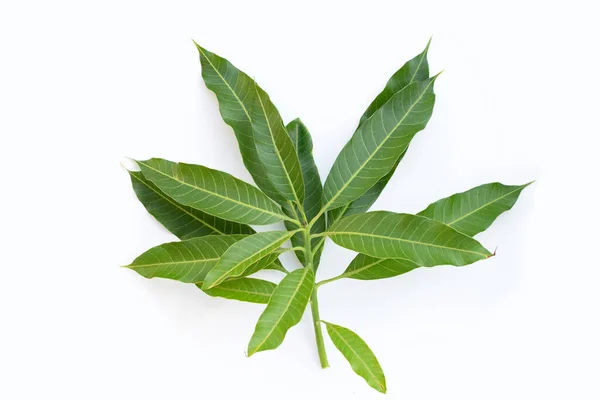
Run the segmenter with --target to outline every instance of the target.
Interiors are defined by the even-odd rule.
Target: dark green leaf
[[[259,157],[254,139],[252,123],[250,112],[256,101],[255,82],[246,74],[238,69],[227,60],[215,54],[210,52],[196,44],[200,57],[202,68],[202,76],[208,89],[214,92],[219,103],[219,109],[223,119],[233,130],[237,139],[244,164],[259,188],[271,198],[280,202],[284,200],[271,182]]]
[[[465,235],[442,223],[420,216],[379,211],[345,217],[328,229],[328,236],[337,244],[355,251],[379,258],[397,258],[408,259],[421,266],[451,265],[460,266],[470,264],[493,255],[474,239]]]
[[[395,95],[360,126],[338,156],[328,176],[324,186],[324,209],[329,210],[342,206],[358,198],[374,185],[391,170],[400,156],[404,153],[415,134],[425,127],[431,115],[435,99],[433,86],[436,76],[425,81],[412,83]]]
[[[228,278],[232,278],[240,276],[251,266],[255,263],[261,261],[265,266],[273,262],[267,258],[270,254],[279,249],[281,245],[291,237],[292,233],[281,231],[270,231],[268,232],[263,232],[248,236],[235,243],[224,253],[219,261],[207,275],[202,286],[203,290],[209,289],[219,284]]]
[[[277,109],[273,104],[266,92],[255,85],[256,101],[251,110],[252,125],[254,130],[254,139],[259,158],[265,168],[266,173],[274,187],[283,198],[301,205],[304,199],[304,186],[302,173],[298,156]]]
[[[362,280],[372,280],[388,278],[400,275],[411,271],[419,267],[418,265],[409,260],[403,259],[388,259],[376,258],[363,254],[358,254],[352,261],[344,272],[340,277]]]
[[[332,341],[336,347],[348,361],[355,373],[364,378],[371,387],[382,393],[386,393],[386,382],[383,370],[374,354],[367,344],[354,332],[346,328],[323,321],[326,325],[327,331]]]
[[[284,277],[273,293],[266,308],[258,320],[255,330],[248,347],[248,357],[258,352],[277,348],[283,341],[288,330],[300,321],[311,295],[314,285],[314,274],[312,268],[301,268],[290,273]]]
[[[145,177],[153,183],[163,192],[181,204],[186,205],[221,218],[241,223],[261,225],[270,224],[285,219],[289,219],[274,202],[253,186],[238,179],[227,173],[198,165],[176,163],[161,159],[154,158],[146,161],[137,161]]]
[[[487,229],[501,213],[511,209],[516,202],[522,190],[531,183],[519,186],[507,186],[497,182],[482,185],[461,193],[455,194],[431,204],[418,214],[444,223],[469,236],[473,236]]]
[[[157,219],[162,225],[179,238],[183,240],[191,238],[217,234],[250,234],[255,233],[253,229],[247,225],[221,219],[190,207],[181,205],[165,194],[155,185],[146,179],[141,172],[133,171],[128,171],[131,177],[132,185],[137,197],[149,213]]]
[[[220,297],[254,303],[267,304],[276,286],[274,283],[268,281],[252,278],[239,278],[228,281],[226,281],[210,289],[203,291],[212,297]],[[196,285],[200,288],[201,288],[201,285]]]

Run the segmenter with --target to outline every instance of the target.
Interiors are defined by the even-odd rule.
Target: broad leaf
[[[272,261],[268,261],[267,256],[279,249],[281,245],[291,237],[292,233],[281,231],[270,231],[268,232],[263,232],[248,236],[235,243],[223,254],[221,258],[214,267],[207,275],[202,287],[203,291],[209,289],[221,283],[226,279],[241,276],[251,266],[255,263],[264,260],[264,266],[268,265]]]
[[[516,202],[522,190],[531,183],[519,186],[507,186],[497,182],[482,185],[461,193],[455,194],[431,204],[418,214],[444,223],[469,236],[473,236],[487,229],[501,213],[511,209]]]
[[[252,123],[250,111],[256,100],[255,82],[246,74],[238,69],[227,60],[203,48],[196,43],[202,67],[202,76],[208,89],[214,92],[219,103],[219,109],[223,119],[233,130],[236,136],[244,164],[259,188],[270,197],[280,202],[284,200],[275,188],[269,178],[258,154],[254,139]]]
[[[252,125],[254,130],[254,139],[259,158],[265,168],[266,173],[274,187],[284,199],[295,202],[297,204],[302,204],[304,197],[304,184],[298,156],[277,109],[273,104],[266,92],[255,85],[256,101],[251,110]]]
[[[137,197],[151,215],[166,228],[175,235],[182,240],[191,238],[217,234],[250,234],[255,233],[253,229],[247,225],[221,219],[190,207],[181,205],[165,194],[155,185],[146,179],[141,172],[135,171],[128,171],[130,175],[133,188]]]
[[[421,216],[379,211],[345,217],[330,227],[327,234],[334,242],[343,247],[378,258],[397,258],[408,259],[421,266],[451,265],[460,266],[488,258],[493,255],[473,238],[463,234],[444,224]]]
[[[216,264],[219,259],[231,245],[247,236],[244,235],[212,235],[199,238],[193,238],[179,242],[167,243],[151,248],[136,258],[131,264],[126,267],[134,270],[146,278],[166,278],[188,283],[202,282],[207,274]]]
[[[374,185],[391,170],[400,156],[404,153],[415,134],[425,127],[431,115],[435,99],[433,87],[436,76],[423,81],[412,83],[395,95],[360,126],[338,156],[324,184],[324,208],[328,210],[342,206],[358,198]]]
[[[363,254],[358,254],[351,262],[341,277],[362,280],[372,280],[388,278],[400,275],[411,271],[419,267],[418,265],[409,260],[403,259],[388,259],[376,258]]]
[[[276,286],[274,283],[268,281],[252,278],[239,278],[228,281],[226,281],[212,288],[213,289],[204,290],[204,292],[213,297],[220,297],[254,303],[267,304]],[[201,288],[201,285],[196,285],[200,288]]]
[[[314,285],[314,271],[310,268],[302,268],[294,271],[284,277],[273,293],[266,308],[258,320],[254,333],[249,343],[248,350],[248,357],[258,352],[277,348],[283,341],[288,330],[300,321],[311,295]]]
[[[318,214],[321,209],[322,201],[322,185],[318,170],[313,157],[313,144],[311,136],[308,130],[300,119],[295,119],[286,126],[288,133],[297,152],[301,167],[305,186],[305,196],[303,206],[304,212],[308,221],[310,221]],[[322,233],[325,229],[325,215],[322,215],[313,226],[310,231],[313,233]],[[291,240],[294,247],[304,247],[304,237],[301,232],[294,235]],[[313,264],[315,268],[318,266],[323,247],[320,247],[313,258]],[[296,255],[302,264],[305,264],[304,251],[296,251]],[[297,226],[287,221],[285,224],[288,230],[295,230]],[[290,217],[289,206],[284,208]],[[318,238],[313,241],[313,246],[318,242]]]
[[[191,207],[221,218],[240,223],[262,225],[274,223],[284,219],[288,219],[277,205],[257,188],[234,177],[230,174],[203,166],[173,162],[161,159],[154,158],[146,161],[137,161],[144,176],[153,183],[163,192],[181,204]]]
[[[367,383],[373,388],[382,393],[386,393],[386,382],[383,370],[374,354],[367,344],[354,332],[346,328],[323,321],[326,325],[327,331],[332,341],[336,347],[348,361],[355,373],[364,378]]]

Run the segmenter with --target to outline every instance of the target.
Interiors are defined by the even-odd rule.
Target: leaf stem
[[[329,365],[325,348],[324,343],[320,320],[317,292],[317,286],[315,285],[313,289],[310,301],[315,336],[320,362],[322,368],[327,368]],[[305,253],[306,263],[305,268],[311,268],[314,272],[313,255],[311,247],[311,241],[310,226],[307,226],[304,232]]]

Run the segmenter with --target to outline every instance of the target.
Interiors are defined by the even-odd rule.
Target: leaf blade
[[[372,257],[364,254],[358,254],[351,262],[342,275],[345,278],[361,280],[375,280],[389,278],[404,274],[420,267],[410,260],[402,259],[385,259]]]
[[[220,297],[228,299],[261,304],[267,304],[276,286],[274,283],[256,278],[238,278],[228,281],[226,281],[208,290],[203,290],[205,293],[213,297]],[[196,285],[200,288],[201,288],[201,285]]]
[[[385,394],[387,390],[385,376],[383,371],[376,357],[364,340],[351,330],[328,322],[322,321],[326,325],[327,331],[332,341],[336,347],[349,362],[354,372],[365,380],[373,389]]]
[[[404,258],[422,266],[450,265],[461,266],[491,257],[493,255],[474,239],[455,230],[442,223],[420,216],[379,211],[345,217],[337,222],[329,229],[327,234],[334,242],[343,247],[378,258]]]
[[[259,318],[248,346],[248,357],[258,352],[277,348],[283,341],[288,330],[299,322],[307,305],[314,286],[314,274],[312,269],[308,268],[302,268],[292,272],[284,277],[273,293],[266,308]]]
[[[499,215],[511,209],[518,199],[523,189],[532,183],[518,186],[509,186],[496,182],[487,184],[481,185],[467,191],[455,194],[432,203],[424,210],[417,214],[443,223],[469,236],[473,236],[487,229],[496,219]]]
[[[153,158],[145,161],[136,161],[140,167],[144,176],[170,197],[180,203],[221,218],[240,223],[261,225],[277,222],[283,219],[289,219],[276,204],[258,189],[238,179],[227,173],[199,165],[176,163],[162,159]]]
[[[269,231],[258,233],[245,237],[228,248],[214,267],[208,273],[203,283],[202,289],[207,290],[212,288],[219,284],[228,278],[234,278],[240,276],[251,266],[257,262],[264,261],[265,266],[271,263],[267,257],[276,250],[291,237],[292,233],[283,231]]]

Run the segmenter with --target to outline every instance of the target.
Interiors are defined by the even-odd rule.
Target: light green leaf
[[[409,260],[403,259],[388,259],[376,258],[363,254],[358,254],[351,262],[345,271],[340,277],[362,280],[372,280],[388,278],[400,275],[411,271],[419,267],[418,265]]]
[[[146,278],[163,278],[172,279],[187,283],[195,283],[203,281],[206,275],[216,264],[229,247],[246,236],[242,235],[213,235],[190,239],[179,242],[167,243],[151,248],[135,259],[131,264],[126,267],[134,270]]]
[[[289,123],[286,128],[294,146],[298,154],[303,176],[305,188],[305,195],[303,208],[307,221],[311,221],[320,211],[322,203],[322,185],[318,170],[313,157],[313,144],[311,136],[308,130],[299,118]],[[325,229],[325,215],[322,215],[311,228],[311,233],[322,233]],[[291,240],[294,247],[304,247],[304,237],[301,232],[294,235]],[[318,266],[323,247],[320,247],[313,257],[313,265],[316,269]],[[296,255],[302,264],[305,264],[304,251],[296,251]],[[288,230],[295,230],[297,226],[287,221],[285,224]],[[289,212],[289,207],[283,206],[289,216],[294,214]],[[318,242],[318,238],[313,241],[313,247]]]
[[[330,228],[327,234],[334,242],[343,247],[378,258],[397,258],[408,259],[421,266],[451,265],[460,266],[488,258],[493,255],[473,238],[463,234],[444,224],[421,216],[379,211],[344,217]]]
[[[266,257],[275,251],[279,249],[281,245],[291,237],[292,233],[281,231],[270,231],[253,234],[242,239],[234,244],[224,253],[219,261],[207,275],[202,287],[203,291],[209,289],[219,284],[228,278],[232,278],[242,275],[253,264],[260,261],[264,261],[265,266],[271,263]]]
[[[519,186],[507,186],[497,182],[482,185],[461,193],[455,194],[431,204],[418,214],[446,224],[457,230],[469,236],[473,236],[487,229],[501,213],[511,209],[516,202],[522,190],[531,183]]]
[[[202,76],[208,89],[214,92],[219,103],[219,109],[223,119],[233,130],[237,139],[244,164],[259,188],[271,198],[282,203],[283,199],[270,180],[265,168],[260,160],[255,143],[250,112],[256,100],[255,82],[246,74],[238,69],[227,60],[203,48],[196,43],[202,67]]]
[[[173,162],[161,159],[154,158],[146,161],[137,161],[145,178],[155,184],[160,190],[179,203],[228,220],[241,223],[261,225],[274,223],[283,219],[289,219],[274,202],[255,187],[238,179],[227,173],[203,166]]]
[[[254,303],[267,304],[276,286],[274,283],[268,281],[252,278],[239,278],[228,281],[226,281],[212,288],[213,289],[204,290],[204,292],[213,297],[220,297]],[[201,285],[196,285],[200,288],[201,288]]]
[[[265,168],[266,173],[274,187],[282,197],[297,204],[302,204],[304,197],[304,184],[298,156],[277,109],[266,92],[255,84],[256,100],[251,110],[252,125],[254,132],[254,139],[259,158]]]
[[[332,341],[336,347],[348,361],[355,373],[364,378],[369,385],[376,390],[382,393],[386,393],[386,382],[383,370],[374,354],[367,344],[354,332],[346,328],[323,321],[322,322],[326,325],[327,331]]]
[[[358,198],[374,185],[391,170],[400,156],[404,153],[415,134],[425,127],[431,115],[435,99],[433,86],[436,76],[423,81],[412,83],[395,95],[360,126],[338,156],[324,184],[324,208],[328,210],[342,206]]]
[[[140,171],[128,171],[130,175],[133,188],[137,197],[151,215],[166,228],[175,235],[182,240],[197,237],[219,234],[250,234],[255,233],[253,229],[247,225],[221,219],[190,207],[181,205],[165,194],[155,185],[146,179]]]
[[[248,350],[248,357],[258,352],[277,348],[283,341],[288,330],[300,321],[311,295],[314,285],[314,271],[310,268],[302,268],[292,272],[284,277],[273,293],[266,308],[258,320],[254,333],[249,343]]]

